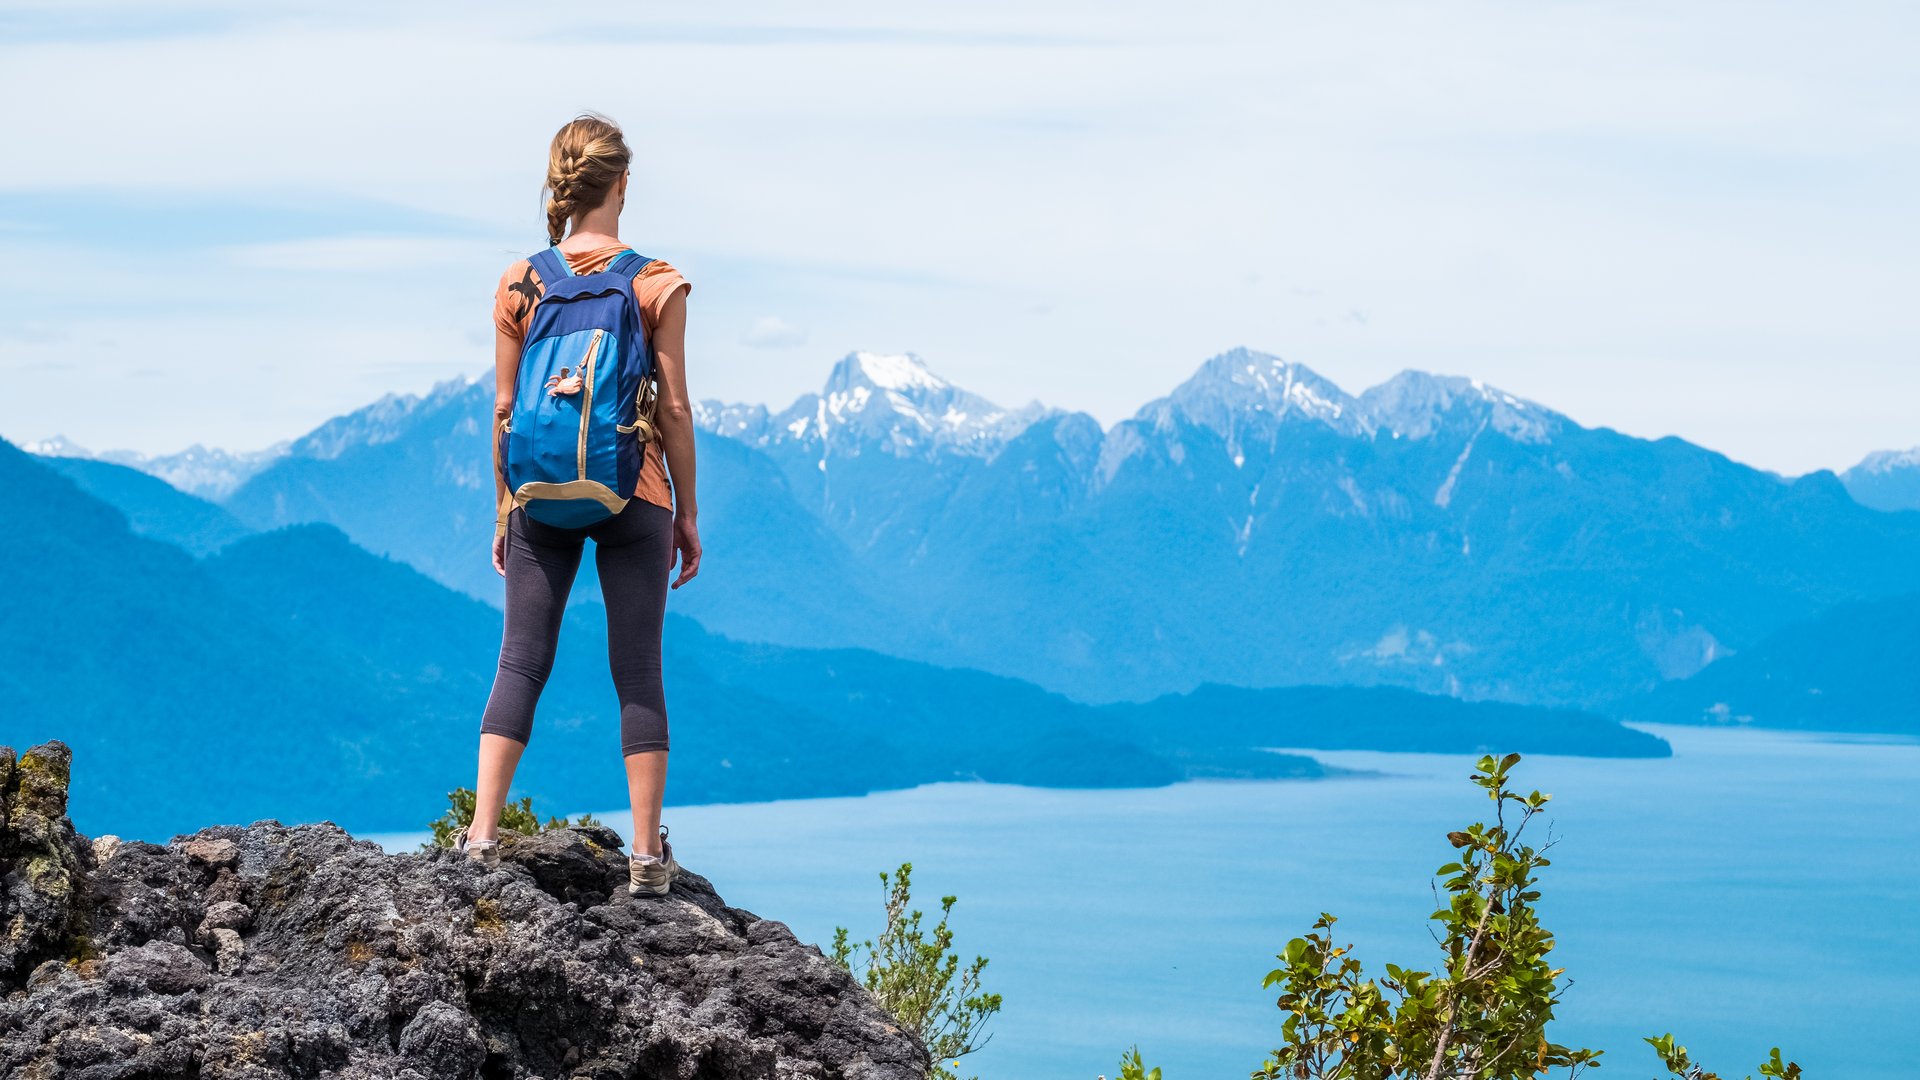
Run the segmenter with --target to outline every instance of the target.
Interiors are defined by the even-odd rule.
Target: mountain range
[[[501,633],[500,611],[397,562],[362,550],[334,526],[307,524],[240,536],[213,549],[210,530],[232,527],[218,509],[120,465],[36,458],[0,441],[0,485],[35,509],[0,534],[0,738],[24,745],[56,736],[95,763],[74,787],[75,822],[109,823],[122,835],[161,839],[198,821],[328,820],[357,829],[416,828],[440,811],[444,792],[466,782]],[[1000,675],[940,668],[864,650],[804,649],[729,641],[674,613],[665,636],[675,755],[669,797],[674,804],[859,793],[938,780],[988,780],[1056,786],[1149,786],[1195,777],[1316,777],[1330,772],[1308,757],[1266,751],[1267,746],[1395,747],[1411,740],[1463,753],[1483,749],[1632,756],[1666,755],[1662,740],[1596,715],[1453,701],[1366,687],[1261,690],[1195,723],[1189,699],[1102,709]],[[601,608],[591,601],[573,609],[515,788],[545,813],[622,805],[625,797]],[[182,521],[200,556],[163,537]],[[1349,719],[1347,728],[1323,731],[1329,709]],[[102,495],[133,501],[126,512]]]
[[[177,453],[152,455],[126,450],[91,451],[57,434],[50,438],[23,444],[20,448],[36,455],[55,458],[97,460],[112,464],[123,465],[159,478],[180,491],[210,499],[224,498],[249,477],[287,453],[290,443],[283,442],[259,451],[235,452],[195,444]]]
[[[700,581],[675,595],[676,609],[726,637],[803,647],[865,647],[929,663],[1006,674],[1088,702],[1144,700],[1204,685],[1382,684],[1466,698],[1582,708],[1601,707],[1694,673],[1832,605],[1920,591],[1920,514],[1864,507],[1831,472],[1784,479],[1675,438],[1644,440],[1593,427],[1474,380],[1409,371],[1355,396],[1299,364],[1240,348],[1208,360],[1186,381],[1108,429],[1089,416],[1037,406],[1008,410],[942,379],[914,356],[853,353],[834,365],[822,389],[780,410],[706,400],[699,405],[702,529],[709,553]],[[389,397],[292,442],[219,501],[229,516],[253,531],[319,521],[468,595],[498,603],[499,584],[486,559],[492,511],[485,430],[493,393],[487,380],[452,380],[419,397]]]

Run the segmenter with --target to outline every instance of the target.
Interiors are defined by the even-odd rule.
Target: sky
[[[1355,393],[1407,368],[1476,377],[1592,425],[1652,438],[1674,434],[1785,475],[1850,465],[1871,450],[1920,445],[1920,131],[1916,9],[1892,3],[1091,3],[610,5],[568,24],[549,4],[10,3],[0,21],[0,435],[20,442],[60,434],[92,449],[262,448],[378,398],[490,369],[492,291],[505,265],[545,244],[540,187],[552,131],[586,108],[621,122],[637,152],[622,237],[690,279],[688,375],[695,397],[786,405],[853,349],[914,352],[948,379],[1009,406],[1037,400],[1116,422],[1187,377],[1205,358],[1241,344],[1305,364]]]

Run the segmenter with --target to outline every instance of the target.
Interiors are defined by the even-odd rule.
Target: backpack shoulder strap
[[[571,276],[572,272],[565,259],[553,246],[530,255],[529,261],[542,279],[543,287],[549,285],[563,277]]]
[[[609,270],[618,270],[630,278],[635,278],[655,260],[641,255],[632,249],[627,250],[609,263]]]

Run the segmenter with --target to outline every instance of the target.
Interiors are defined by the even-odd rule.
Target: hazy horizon
[[[1591,425],[1651,438],[1673,435],[1790,476],[1920,444],[1920,332],[1901,310],[1913,283],[1919,146],[1904,119],[1920,85],[1903,47],[1919,16],[1895,5],[1849,4],[1812,14],[1790,4],[1545,8],[1510,1],[1320,9],[1233,3],[1134,11],[1073,2],[921,9],[760,4],[727,12],[607,11],[588,37],[519,7],[472,5],[459,18],[365,4],[257,6],[221,3],[26,3],[0,17],[0,88],[24,103],[59,85],[59,107],[13,109],[1,118],[0,241],[15,316],[0,328],[0,433],[29,442],[59,434],[89,448],[168,452],[195,442],[243,451],[289,438],[391,391],[414,392],[489,364],[488,303],[502,268],[544,242],[538,190],[551,131],[583,108],[623,122],[638,155],[623,234],[692,280],[689,356],[696,397],[779,404],[817,386],[829,359],[853,348],[918,354],[955,383],[1010,406],[1035,399],[1112,423],[1235,343],[1278,354],[1355,391],[1408,368],[1475,377]]]
[[[82,451],[90,455],[112,454],[116,452],[127,451],[152,457],[162,457],[185,452],[197,448],[243,455],[268,451],[292,442],[314,430],[318,424],[291,432],[269,443],[245,446],[220,445],[200,439],[193,439],[174,445],[151,450],[128,446],[90,445],[67,436],[65,432],[51,432],[36,437],[18,437],[13,433],[0,430],[0,436],[36,452],[47,452],[62,449]],[[481,368],[466,374],[457,374],[437,379],[417,389],[396,389],[390,392],[402,397],[422,398],[450,384],[468,386],[491,379],[492,373],[489,368]],[[1248,346],[1235,346],[1230,349],[1222,349],[1196,361],[1193,369],[1166,386],[1152,391],[1142,398],[1138,404],[1142,406],[1171,392],[1179,384],[1194,376],[1205,361],[1236,349],[1248,349],[1253,352],[1277,356],[1281,355]],[[771,413],[778,413],[792,404],[794,400],[724,400],[696,393],[695,400],[716,402],[727,405],[764,405]],[[817,391],[834,367],[847,358],[862,354],[874,354],[874,350],[855,349],[840,353],[820,366],[820,380],[811,388]],[[1035,398],[1022,401],[994,401],[996,405],[1011,409],[1032,405],[1070,412],[1078,411]],[[936,366],[917,354],[907,353],[914,356],[934,374],[963,389],[976,389],[950,379]],[[1134,416],[1134,411],[1129,411],[1111,420],[1095,417],[1102,429],[1109,431],[1117,424]],[[1388,379],[1364,385],[1346,385],[1333,380],[1347,394],[1358,397],[1362,392]],[[1860,462],[1818,466],[1806,472],[1828,470],[1839,473]],[[1462,377],[1485,383],[1470,374],[1455,372],[1424,372],[1443,377]],[[1881,447],[1881,452],[1902,452],[1911,449],[1907,447]],[[1532,402],[1555,412],[1564,412],[1549,402]],[[349,412],[375,404],[375,399],[364,403]],[[1716,447],[1706,446],[1708,450],[1725,453]],[[1750,462],[1742,462],[1757,468],[1766,468]],[[1784,476],[1795,476],[1807,474],[1780,473]],[[1494,389],[1503,390],[1507,388],[1485,384]],[[1313,370],[1312,365],[1301,363],[1303,367]],[[1583,425],[1591,427],[1604,427],[1608,425]],[[1406,373],[1420,369],[1404,369]]]

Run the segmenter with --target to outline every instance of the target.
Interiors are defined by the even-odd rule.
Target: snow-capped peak
[[[30,454],[47,457],[94,458],[92,452],[61,435],[57,434],[48,438],[22,444],[19,448]]]
[[[1235,433],[1262,417],[1275,424],[1296,418],[1321,422],[1345,434],[1362,434],[1367,430],[1353,398],[1335,384],[1305,366],[1245,348],[1237,348],[1207,360],[1195,374],[1163,398],[1147,403],[1135,416],[1159,426],[1177,417],[1219,431],[1233,442]]]
[[[713,399],[695,402],[692,409],[695,427],[701,430],[751,443],[756,442],[765,430],[769,415],[767,408],[759,404],[732,404]]]
[[[856,351],[836,362],[820,392],[803,395],[786,409],[770,415],[761,407],[704,401],[695,412],[696,423],[703,429],[763,447],[797,445],[822,461],[838,454],[858,454],[863,446],[876,445],[896,456],[929,456],[941,450],[986,457],[1049,410],[1036,404],[1012,411],[956,386],[931,371],[918,355]]]
[[[828,378],[825,391],[829,394],[863,384],[878,389],[905,393],[945,390],[950,384],[930,371],[922,359],[913,353],[887,354],[855,351],[836,363]]]
[[[1920,468],[1920,445],[1906,450],[1885,450],[1871,452],[1847,472],[1861,474],[1882,474],[1910,468]]]
[[[61,435],[25,444],[20,448],[36,455],[51,457],[85,458],[136,469],[162,480],[180,490],[205,498],[222,499],[247,479],[288,452],[290,444],[284,441],[261,450],[236,452],[194,444],[176,453],[152,454],[123,449],[92,452]]]
[[[1362,393],[1358,403],[1368,423],[1383,434],[1397,438],[1422,439],[1432,435],[1453,420],[1476,427],[1483,424],[1521,443],[1545,443],[1563,424],[1564,418],[1553,411],[1474,379],[1408,370]]]

